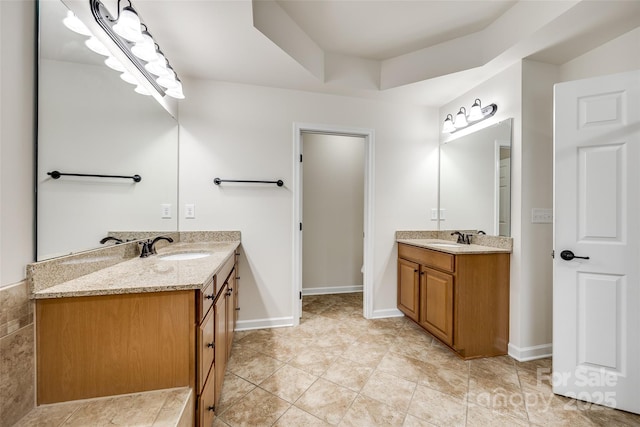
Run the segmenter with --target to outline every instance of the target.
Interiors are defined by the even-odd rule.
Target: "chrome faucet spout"
[[[100,240],[100,244],[104,244],[109,241],[113,241],[117,242],[114,244],[118,244],[123,243],[123,240],[112,236],[107,236]]]

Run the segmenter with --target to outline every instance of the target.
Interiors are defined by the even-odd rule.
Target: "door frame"
[[[507,148],[512,149],[510,140],[504,140],[496,139],[494,142],[494,164],[495,168],[494,183],[494,235],[500,236],[500,174],[501,148]],[[511,173],[509,179],[509,190],[511,194]],[[511,224],[509,224],[509,228],[511,229]],[[511,158],[510,160],[510,168],[511,166]],[[509,214],[511,216],[511,208]]]
[[[359,137],[363,137],[365,146],[364,173],[364,227],[363,250],[363,316],[368,319],[372,318],[374,305],[373,294],[373,247],[374,225],[374,149],[375,133],[373,129],[321,124],[301,123],[294,123],[293,130],[294,158],[294,181],[293,185],[294,191],[293,215],[294,221],[293,252],[293,278],[292,282],[293,312],[293,323],[295,327],[299,324],[302,311],[300,300],[302,289],[302,234],[297,225],[302,222],[302,198],[303,194],[300,157],[302,153],[302,134],[307,133]]]

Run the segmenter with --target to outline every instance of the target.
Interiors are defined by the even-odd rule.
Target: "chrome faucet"
[[[156,251],[155,244],[160,240],[165,240],[172,244],[173,240],[171,237],[163,236],[159,236],[152,240],[149,239],[144,242],[141,242],[142,246],[140,256],[141,258],[145,258],[149,256],[157,253]]]

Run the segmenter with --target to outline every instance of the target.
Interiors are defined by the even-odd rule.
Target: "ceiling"
[[[521,59],[528,58],[554,64],[562,64],[640,25],[640,0],[527,1],[479,0],[462,1],[400,0],[171,0],[133,0],[134,6],[180,77],[184,80],[187,95],[189,78],[234,82],[436,106],[444,104]]]

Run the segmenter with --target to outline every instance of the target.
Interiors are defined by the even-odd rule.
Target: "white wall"
[[[361,269],[363,260],[364,204],[364,138],[332,135],[310,134],[302,134],[303,156],[303,240],[302,287],[304,293],[329,293],[361,289],[363,284]]]
[[[19,282],[25,278],[25,265],[33,261],[33,252],[34,194],[33,190],[34,80],[34,41],[35,37],[34,22],[34,1],[0,1],[0,158],[0,287]]]
[[[640,27],[639,27],[627,33],[560,66],[560,81],[568,81],[640,69]]]
[[[433,229],[428,213],[437,201],[437,110],[424,107],[376,102],[370,100],[254,86],[194,80],[185,82],[185,91],[191,95],[180,104],[180,204],[195,203],[197,219],[180,221],[180,230],[217,229],[241,229],[244,255],[241,261],[241,322],[257,321],[251,325],[291,323],[293,300],[293,233],[297,231],[299,218],[293,218],[293,199],[294,123],[310,123],[375,129],[374,218],[374,315],[396,314],[396,254],[394,233],[398,229]],[[284,179],[285,187],[228,184],[217,187],[212,182],[214,177],[233,179]],[[259,322],[260,319],[272,319],[271,323]]]
[[[175,231],[177,227],[177,181],[178,127],[176,121],[152,98],[135,93],[132,86],[122,81],[118,73],[102,65],[91,65],[42,59],[40,63],[39,106],[38,189],[38,260],[49,258],[100,246],[98,241],[110,231]],[[73,173],[127,175],[140,174],[142,182],[120,179],[66,177],[54,180],[45,173],[54,170]],[[161,205],[166,203],[172,206],[172,219],[161,218]]]

